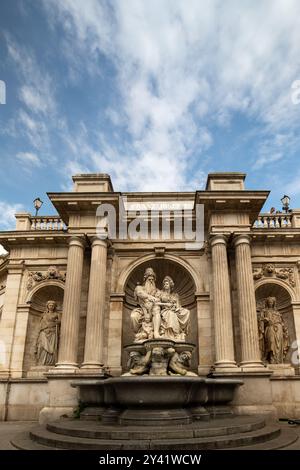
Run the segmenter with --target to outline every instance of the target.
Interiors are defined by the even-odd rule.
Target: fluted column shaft
[[[67,272],[63,305],[63,311],[61,323],[60,343],[58,363],[55,366],[59,368],[77,368],[78,337],[79,331],[80,307],[81,288],[82,278],[82,274],[84,254],[84,243],[80,238],[74,237],[70,239],[69,245],[67,267]]]
[[[85,347],[83,368],[100,368],[103,364],[104,323],[105,305],[106,266],[107,264],[107,241],[99,239],[94,239],[92,243],[91,264],[89,286],[86,330]]]
[[[226,237],[222,235],[215,235],[212,239],[211,243],[212,253],[213,282],[214,308],[215,348],[216,359],[215,366],[219,368],[235,368],[236,364],[234,358],[233,329],[229,274],[227,256],[227,244]]]
[[[263,368],[260,356],[256,307],[255,292],[253,280],[251,257],[250,238],[248,235],[239,235],[234,238],[235,247],[236,265],[237,287],[239,308],[239,312],[241,339],[241,349],[242,359],[241,366],[244,368]]]

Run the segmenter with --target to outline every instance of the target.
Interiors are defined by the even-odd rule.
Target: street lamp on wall
[[[286,212],[287,213],[289,211],[290,197],[286,195],[284,195],[281,200],[282,206],[282,210]]]
[[[43,205],[43,202],[39,197],[37,198],[33,201],[33,203],[36,211],[35,216],[39,215],[38,214],[38,212],[42,205]]]

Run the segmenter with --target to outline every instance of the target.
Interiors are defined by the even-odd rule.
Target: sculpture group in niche
[[[134,292],[135,299],[139,305],[131,313],[131,323],[135,336],[133,341],[136,345],[130,353],[128,367],[130,372],[125,375],[182,375],[197,375],[189,370],[191,363],[191,353],[185,343],[190,324],[190,311],[181,306],[178,294],[174,292],[174,282],[170,276],[165,276],[162,283],[162,289],[156,288],[156,275],[153,269],[149,267],[145,271],[142,285],[137,285]]]
[[[41,318],[39,331],[37,339],[36,344],[35,352],[37,365],[48,366],[52,366],[56,364],[57,360],[58,346],[59,340],[60,320],[60,316],[57,310],[57,305],[55,301],[49,300],[46,305],[46,309]]]
[[[149,339],[157,339],[161,338],[176,341],[185,341],[188,331],[190,323],[190,311],[182,307],[180,303],[178,294],[174,292],[174,283],[170,276],[166,276],[163,281],[161,290],[156,287],[156,274],[152,268],[146,268],[144,275],[143,284],[136,287],[134,293],[135,299],[140,305],[131,312],[131,317],[132,327],[135,334],[135,342],[142,342]]]
[[[279,364],[283,363],[289,348],[289,335],[288,328],[283,319],[281,314],[277,308],[277,302],[275,297],[269,297],[265,299],[264,306],[261,310],[258,311],[258,319],[259,341],[262,360],[271,364]]]
[[[287,281],[293,288],[296,285],[293,268],[283,267],[285,268],[276,268],[274,264],[269,263],[264,265],[259,269],[255,269],[255,270],[253,274],[253,279],[257,281],[265,277],[274,277]]]

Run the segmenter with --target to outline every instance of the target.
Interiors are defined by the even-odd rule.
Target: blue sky
[[[117,0],[113,1],[91,0],[0,0],[0,79],[6,83],[6,104],[0,106],[0,191],[1,229],[8,229],[14,225],[14,211],[19,210],[32,211],[32,199],[39,195],[45,202],[40,214],[53,213],[45,192],[71,190],[71,175],[80,172],[106,172],[111,174],[115,190],[149,191],[164,190],[178,191],[202,189],[209,171],[242,171],[247,173],[247,188],[272,190],[266,209],[274,206],[280,209],[280,199],[285,192],[291,195],[291,207],[300,207],[300,105],[292,102],[292,83],[300,78],[300,2],[290,0],[210,1],[200,0]]]

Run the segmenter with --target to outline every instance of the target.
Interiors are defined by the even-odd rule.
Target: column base
[[[54,369],[52,369],[48,372],[51,374],[66,373],[76,373],[79,369],[78,364],[76,363],[64,362],[60,362],[56,364]]]
[[[236,362],[234,361],[230,361],[222,360],[224,361],[219,361],[215,362],[213,368],[216,369],[237,369],[238,367]]]
[[[84,363],[83,363],[80,369],[80,372],[84,374],[86,373],[90,374],[92,373],[99,374],[103,375],[106,371],[106,369],[104,366],[104,364],[93,362],[95,363],[90,362],[86,362]]]
[[[3,369],[1,370],[0,371],[0,378],[3,379],[9,379],[10,377],[10,372],[7,368],[7,370]]]
[[[86,361],[82,363],[81,368],[103,368],[104,366],[104,364],[99,362],[93,361]]]
[[[225,373],[235,373],[239,371],[240,369],[237,365],[235,361],[217,361],[212,368],[211,372],[214,374]]]
[[[265,365],[260,361],[242,361],[240,364],[240,366],[243,374],[244,373],[263,373],[263,374],[267,372],[272,373],[266,365]]]

